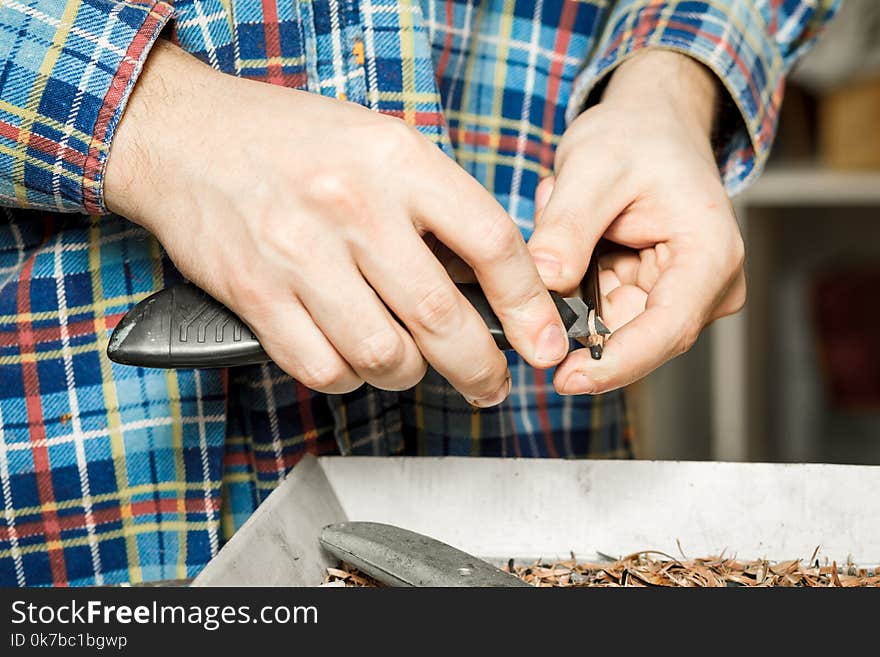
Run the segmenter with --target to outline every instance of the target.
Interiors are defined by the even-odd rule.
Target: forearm
[[[169,190],[167,176],[182,174],[177,167],[186,166],[181,154],[192,146],[182,141],[181,136],[194,134],[194,130],[176,131],[175,125],[192,127],[204,123],[210,116],[213,120],[222,119],[216,112],[221,100],[215,92],[215,80],[223,75],[166,40],[160,38],[154,47],[132,92],[112,145],[107,164],[104,188],[106,204],[109,210],[154,230],[149,221],[161,199],[160,190]]]
[[[683,119],[693,128],[696,135],[710,138],[717,115],[721,90],[717,77],[697,60],[677,52],[662,50],[644,50],[624,62],[612,75],[602,95],[602,101],[638,107],[648,103],[659,112],[668,112]]]

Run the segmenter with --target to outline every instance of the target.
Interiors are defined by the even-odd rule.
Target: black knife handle
[[[141,301],[123,317],[111,335],[107,351],[109,358],[114,362],[135,366],[173,369],[180,368],[219,368],[264,363],[270,359],[249,327],[230,310],[193,284],[183,283],[162,290]],[[462,293],[480,314],[500,349],[511,349],[499,320],[479,286],[475,284],[456,284]],[[558,293],[550,292],[567,330],[576,322],[577,315]]]
[[[179,368],[219,368],[268,362],[270,359],[249,327],[232,312],[193,284],[183,283],[159,291],[141,301],[123,317],[111,335],[107,350],[108,357],[114,362],[135,366],[174,369]]]
[[[504,350],[509,350],[513,348],[505,335],[500,321],[492,309],[486,296],[478,284],[470,284],[456,283],[458,288],[469,302],[477,311],[487,326],[499,349]],[[577,319],[577,314],[565,301],[562,296],[551,290],[550,294],[559,313],[566,330],[570,329]]]

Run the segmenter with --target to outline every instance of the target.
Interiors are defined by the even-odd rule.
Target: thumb
[[[557,176],[545,178],[537,187],[535,200],[536,210],[535,229],[527,244],[542,278],[547,288],[561,292],[568,292],[579,287],[594,247],[608,226],[625,207],[626,202],[615,202],[612,185],[605,186],[598,177],[582,176],[568,180],[562,172]]]

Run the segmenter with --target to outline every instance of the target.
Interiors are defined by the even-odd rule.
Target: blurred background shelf
[[[815,164],[793,164],[781,165],[770,165],[758,181],[736,200],[738,204],[770,206],[836,205],[843,206],[876,205],[880,204],[880,171],[847,171],[831,170]]]

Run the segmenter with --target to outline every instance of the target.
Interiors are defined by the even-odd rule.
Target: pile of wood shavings
[[[574,556],[569,560],[550,563],[538,562],[528,565],[516,565],[512,558],[504,568],[532,586],[539,587],[722,587],[730,586],[773,587],[880,587],[880,569],[859,568],[850,563],[840,569],[836,563],[820,565],[815,553],[806,565],[799,560],[772,562],[765,560],[743,561],[722,556],[696,559],[677,559],[661,552],[648,550],[603,563],[578,563]],[[373,587],[382,585],[373,578],[344,563],[337,568],[328,568],[324,586]]]
[[[350,587],[381,587],[385,586],[370,576],[363,573],[356,568],[344,562],[337,568],[327,567],[323,586]]]

